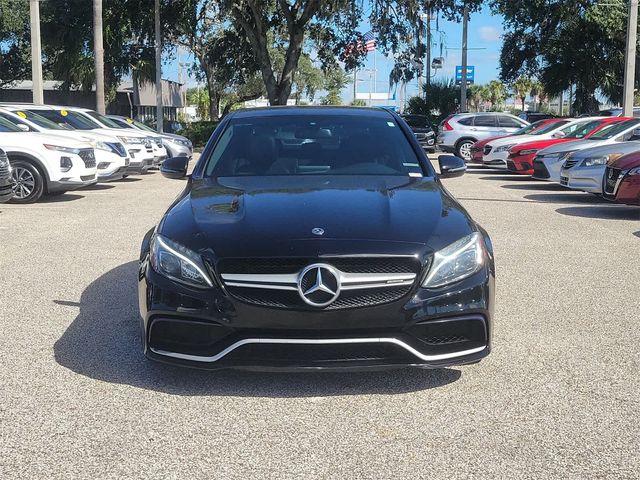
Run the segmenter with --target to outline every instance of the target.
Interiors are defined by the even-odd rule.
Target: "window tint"
[[[0,117],[0,132],[22,132],[15,124],[5,119]]]
[[[255,176],[288,175],[424,175],[417,156],[401,129],[391,116],[284,115],[252,118],[235,118],[230,121],[208,160],[204,174],[208,176]]]
[[[82,115],[72,111],[60,110],[45,110],[35,109],[33,110],[25,110],[31,112],[36,113],[64,127],[81,130],[89,130],[97,128],[101,128],[100,125],[87,118]]]
[[[472,126],[473,124],[474,117],[470,116],[471,117],[464,117],[460,119],[457,120],[457,124],[458,123],[465,126]]]
[[[494,115],[478,115],[477,117],[476,115],[474,122],[474,126],[479,127],[495,127],[496,125],[496,116]]]
[[[633,119],[605,126],[589,138],[591,140],[600,140],[609,139],[614,137],[628,129],[639,124],[640,120],[636,119]]]
[[[584,123],[579,124],[572,133],[566,135],[566,138],[575,138],[577,139],[582,138],[586,135],[591,132],[595,129],[602,125],[603,122],[599,120],[594,120],[596,121],[591,121]]]
[[[23,122],[9,114],[2,112],[0,112],[0,118],[1,118],[14,125],[24,125],[28,126],[30,131],[34,130],[27,124]]]
[[[30,111],[22,110],[12,112],[19,116],[23,116],[29,121],[45,129],[58,130],[67,130],[56,123],[42,116]]]
[[[85,111],[84,114],[90,117],[101,124],[109,128],[120,128],[120,126],[112,120],[103,115],[99,114],[98,112],[92,111]]]
[[[511,128],[518,128],[522,127],[522,123],[511,117],[504,115],[499,115],[498,118],[499,123],[500,127]]]

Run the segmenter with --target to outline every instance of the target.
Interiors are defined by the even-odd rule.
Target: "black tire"
[[[470,162],[473,157],[471,151],[471,147],[476,141],[469,139],[464,139],[459,141],[456,147],[456,155],[461,158],[466,162]]]
[[[16,193],[9,203],[22,204],[27,204],[36,202],[41,198],[44,192],[45,182],[43,176],[37,167],[28,161],[22,160],[11,160],[10,158],[13,179],[16,184]]]

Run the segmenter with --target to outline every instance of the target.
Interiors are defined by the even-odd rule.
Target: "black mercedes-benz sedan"
[[[477,362],[490,353],[494,302],[494,261],[490,238],[443,186],[440,178],[461,175],[466,167],[458,157],[440,156],[438,175],[408,125],[395,113],[380,109],[329,107],[279,107],[238,111],[225,117],[213,134],[191,174],[187,176],[187,157],[173,157],[162,163],[162,173],[169,178],[187,178],[186,187],[142,242],[139,273],[139,302],[145,355],[154,360],[204,368],[285,369],[362,369],[406,366],[439,367]]]

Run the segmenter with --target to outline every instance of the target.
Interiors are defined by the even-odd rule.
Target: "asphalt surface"
[[[594,196],[487,170],[471,170],[463,178],[445,180],[447,186],[493,237],[498,271],[494,353],[479,365],[433,371],[407,370],[380,373],[270,374],[192,371],[151,363],[141,355],[137,327],[136,264],[140,240],[183,186],[183,182],[165,179],[158,173],[68,194],[29,206],[0,206],[0,478],[341,478],[640,478],[640,356],[640,209],[603,203]]]

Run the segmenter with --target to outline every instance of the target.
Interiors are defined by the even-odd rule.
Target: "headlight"
[[[525,150],[520,150],[522,151],[518,152],[518,155],[527,155],[536,154],[538,151],[538,149],[527,149]]]
[[[188,141],[176,138],[171,138],[170,141],[178,145],[188,147],[190,146],[190,142]]]
[[[206,272],[206,269],[199,255],[183,246],[163,236],[156,234],[151,241],[150,250],[150,262],[153,269],[158,273],[171,279],[194,287],[203,288],[208,288],[214,286]]]
[[[434,258],[429,273],[422,286],[426,288],[435,288],[456,282],[470,276],[478,271],[482,268],[484,260],[484,244],[480,234],[476,232],[461,239],[453,243],[434,254]]]
[[[121,141],[126,144],[141,144],[145,143],[145,138],[143,137],[118,137],[120,141]]]
[[[494,152],[496,153],[503,152],[510,150],[516,144],[511,144],[502,146],[496,148]]]
[[[558,157],[558,161],[564,161],[568,159],[575,151],[567,151],[565,152],[561,152]]]
[[[107,143],[102,141],[99,141],[95,143],[95,148],[98,149],[106,151],[113,152],[114,150],[111,145]]]
[[[589,157],[583,160],[582,166],[587,167],[593,167],[605,165],[609,162],[615,160],[621,156],[621,154],[617,153],[615,154],[605,155],[594,157]]]
[[[63,146],[47,144],[43,144],[44,147],[49,150],[59,151],[78,155],[80,153],[80,149],[76,148],[72,148]]]
[[[636,167],[632,169],[626,174],[631,175],[640,175],[640,167]]]

